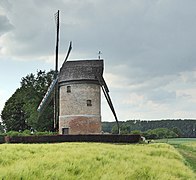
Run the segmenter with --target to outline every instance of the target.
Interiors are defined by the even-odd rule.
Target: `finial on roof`
[[[98,53],[98,56],[99,54],[98,59],[102,58],[101,57],[102,52],[100,50]]]

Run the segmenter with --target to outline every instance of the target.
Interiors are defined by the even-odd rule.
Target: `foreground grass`
[[[182,155],[185,159],[188,165],[192,168],[195,173],[196,173],[196,138],[175,138],[177,139],[172,139],[168,141],[168,143],[174,146]]]
[[[174,146],[183,156],[186,160],[188,165],[190,165],[190,166],[196,174],[196,143],[186,143],[184,144],[180,144],[176,145],[178,144],[174,145]]]
[[[0,145],[0,179],[86,179],[106,179],[104,180],[114,179],[153,180],[185,179],[183,180],[194,179],[194,172],[186,166],[183,158],[171,145],[165,144],[135,145],[118,145],[112,144],[90,143],[62,143],[60,144],[4,144]]]

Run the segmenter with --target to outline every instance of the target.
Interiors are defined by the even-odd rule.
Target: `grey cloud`
[[[5,10],[5,12],[9,12],[12,8],[12,3],[8,0],[1,0],[0,3],[0,8],[4,9],[1,11]]]
[[[64,54],[64,48],[69,40],[73,40],[75,51],[84,53],[95,57],[98,50],[103,50],[103,56],[111,66],[118,65],[123,63],[130,67],[133,71],[140,69],[140,73],[135,75],[144,77],[149,76],[161,76],[165,74],[175,74],[188,69],[195,67],[195,54],[194,50],[196,39],[192,35],[196,28],[194,21],[195,12],[193,7],[196,3],[193,1],[184,3],[181,1],[127,1],[124,3],[121,1],[116,1],[111,4],[111,1],[49,1],[45,2],[35,0],[33,1],[20,1],[21,3],[12,2],[12,10],[18,16],[12,18],[13,22],[17,22],[17,29],[14,33],[14,39],[16,44],[22,43],[23,47],[17,46],[21,49],[13,49],[14,53],[39,55],[53,53],[55,40],[54,13],[57,9],[61,9],[61,48]],[[129,71],[126,75],[132,76]]]
[[[143,94],[145,99],[151,101],[162,104],[172,102],[177,103],[176,96],[176,87],[181,86],[183,90],[185,86],[193,88],[195,81],[194,71],[196,70],[196,63],[195,59],[196,55],[195,49],[196,45],[196,23],[195,19],[196,15],[196,1],[170,0],[153,0],[149,1],[143,0],[133,0],[127,1],[117,0],[112,2],[109,0],[87,0],[83,1],[75,0],[50,0],[46,1],[32,0],[27,1],[23,0],[11,1],[11,7],[7,13],[7,17],[15,28],[6,40],[8,40],[6,46],[9,50],[7,55],[18,56],[27,56],[37,58],[54,54],[55,42],[55,29],[54,14],[59,8],[60,12],[60,53],[64,55],[67,49],[67,44],[71,39],[73,42],[73,49],[70,57],[79,58],[96,58],[99,50],[103,51],[102,57],[105,61],[105,72],[118,75],[123,79],[119,82],[119,86],[126,86],[124,89],[113,86],[112,92],[119,92],[127,94],[132,93]],[[122,99],[117,99],[119,106]],[[191,87],[190,81],[193,85]]]
[[[176,93],[174,92],[169,92],[165,90],[161,89],[157,89],[159,90],[154,90],[150,91],[147,95],[148,100],[150,100],[157,103],[170,103],[168,104],[174,103],[174,102],[176,99]]]
[[[8,18],[6,16],[2,15],[0,15],[0,35],[1,35],[13,29],[14,28],[12,24],[10,23]]]

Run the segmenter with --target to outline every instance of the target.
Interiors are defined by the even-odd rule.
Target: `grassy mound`
[[[90,143],[62,143],[60,144],[4,144],[0,145],[0,179],[86,179],[107,179],[105,180],[114,179],[129,179],[149,180],[189,179],[194,179],[194,172],[186,166],[183,158],[171,145],[165,144],[135,145],[120,145],[112,144]]]

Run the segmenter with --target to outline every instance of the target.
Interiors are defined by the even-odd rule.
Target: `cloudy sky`
[[[170,118],[174,119],[179,118],[183,119],[187,118],[196,119],[196,0],[190,0],[81,0],[46,0],[42,1],[38,0],[0,0],[0,110],[2,110],[5,102],[14,92],[20,85],[21,78],[30,73],[36,73],[37,70],[49,70],[54,68],[55,35],[55,26],[54,15],[59,8],[60,12],[60,58],[59,67],[61,65],[66,53],[69,41],[73,40],[73,48],[69,59],[96,59],[98,56],[98,51],[102,51],[102,57],[105,62],[105,69],[104,76],[108,84],[113,102],[118,115],[119,120],[138,119],[163,119]],[[102,101],[102,120],[112,121],[114,119],[106,102],[103,96]]]

